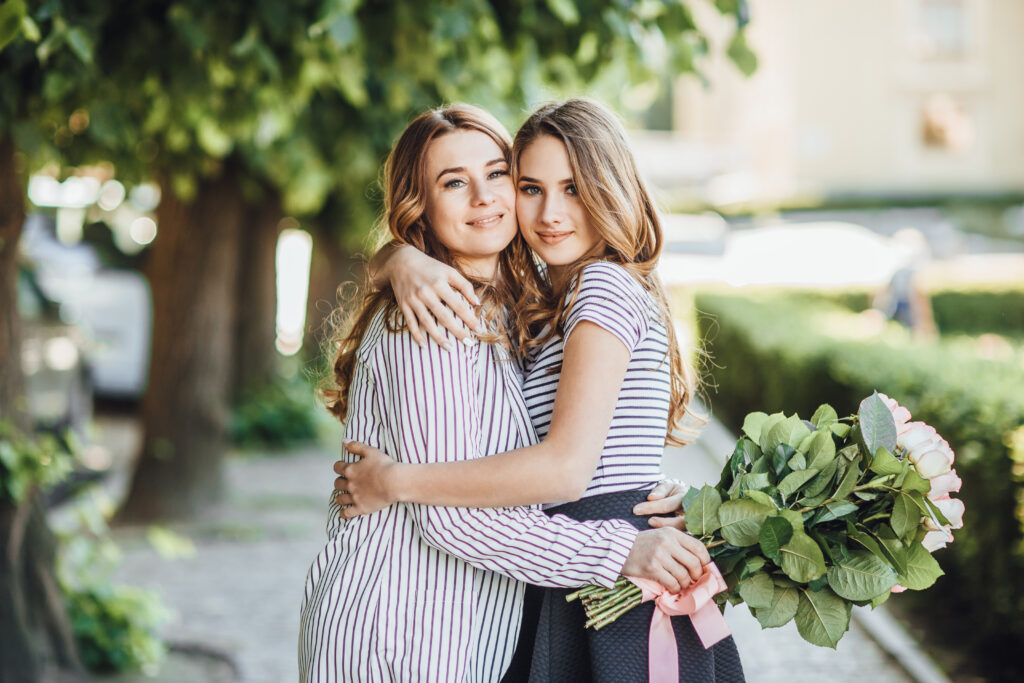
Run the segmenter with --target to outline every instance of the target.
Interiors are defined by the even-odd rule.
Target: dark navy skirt
[[[512,664],[502,679],[503,683],[586,683],[629,683],[648,680],[648,635],[655,605],[649,602],[632,609],[613,623],[597,631],[584,628],[586,617],[580,601],[566,602],[566,596],[575,590],[544,588],[528,585],[520,636]],[[731,636],[708,649],[704,648],[694,630],[688,616],[671,617],[678,647],[680,681],[733,683],[745,681],[738,652]],[[591,497],[546,510],[548,515],[563,514],[580,521],[622,519],[642,530],[650,529],[647,517],[633,515],[633,505],[645,500],[649,491],[627,491]]]

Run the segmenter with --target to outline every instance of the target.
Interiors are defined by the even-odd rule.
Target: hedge
[[[966,289],[931,292],[931,298],[933,313],[937,327],[943,334],[954,333],[972,334],[993,333],[1016,336],[1024,335],[1024,287],[1015,289]]]
[[[770,296],[752,299],[720,294],[697,295],[700,332],[713,359],[713,379],[718,391],[711,398],[711,410],[736,432],[745,414],[753,410],[797,412],[808,417],[820,403],[831,403],[841,414],[854,412],[859,400],[877,389],[910,408],[914,418],[932,424],[950,443],[957,454],[956,469],[964,484],[959,496],[966,504],[965,527],[957,533],[956,541],[936,555],[946,573],[929,591],[901,595],[941,630],[935,637],[972,651],[972,659],[1000,680],[1024,680],[1024,664],[1018,654],[1024,650],[1024,366],[1024,352],[1017,350],[1012,361],[997,362],[979,358],[967,341],[914,344],[907,330],[823,301]]]

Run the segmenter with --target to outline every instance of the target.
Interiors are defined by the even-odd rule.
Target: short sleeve
[[[656,314],[650,296],[637,280],[620,265],[608,262],[596,262],[585,267],[581,275],[582,282],[575,300],[569,297],[570,304],[563,319],[563,338],[568,339],[576,325],[582,321],[592,322],[615,335],[631,354],[648,333],[652,319]]]

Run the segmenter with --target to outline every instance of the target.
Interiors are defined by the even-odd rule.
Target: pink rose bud
[[[897,584],[890,589],[892,593],[901,593],[907,590],[907,588],[901,585]]]

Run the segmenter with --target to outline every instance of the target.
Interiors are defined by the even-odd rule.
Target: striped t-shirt
[[[556,335],[526,359],[523,390],[532,421],[540,439],[548,434],[559,377],[556,371],[563,361],[564,342],[581,321],[592,322],[615,335],[630,352],[630,359],[599,463],[584,497],[614,492],[653,488],[661,478],[661,461],[668,429],[671,383],[667,331],[654,299],[621,265],[600,261],[585,266],[581,275],[582,285],[575,301],[567,297],[567,309],[563,318],[564,337]]]
[[[523,582],[552,587],[572,587],[591,583],[612,586],[638,532],[625,521],[578,522],[562,516],[549,517],[536,507],[480,509],[399,504],[348,521],[341,518],[332,490],[326,547],[318,554],[308,572],[301,611],[299,647],[300,680],[306,682],[375,681],[497,681],[511,661],[522,612]],[[422,349],[407,332],[390,333],[378,313],[361,342],[349,397],[346,436],[387,452],[399,462],[458,461],[532,445],[537,441],[523,399],[516,363],[500,359],[502,349],[481,343],[469,348],[457,342],[451,353],[432,342]]]

